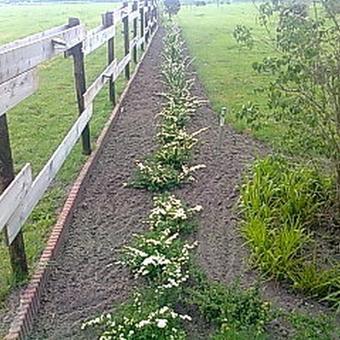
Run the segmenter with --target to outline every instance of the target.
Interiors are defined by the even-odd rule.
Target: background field
[[[263,57],[269,55],[270,50],[264,42],[257,41],[252,51],[240,49],[233,37],[233,32],[236,25],[241,24],[245,25],[253,30],[254,35],[265,37],[265,33],[256,23],[256,9],[252,3],[236,3],[231,5],[208,5],[203,7],[183,6],[178,16],[178,21],[183,30],[189,48],[194,59],[194,63],[215,111],[220,112],[222,107],[228,107],[228,121],[232,123],[236,129],[243,130],[247,127],[244,122],[235,119],[235,111],[240,110],[242,106],[249,101],[256,102],[262,110],[266,110],[266,97],[262,94],[256,93],[253,91],[267,83],[269,78],[256,74],[252,67],[252,62],[261,61]],[[255,133],[258,138],[274,144],[278,127],[270,126]]]
[[[78,114],[74,88],[73,63],[71,58],[58,57],[50,62],[45,63],[39,69],[40,87],[36,93],[8,113],[9,128],[16,171],[20,170],[26,162],[31,162],[35,176],[62,140],[76,119]],[[99,25],[101,21],[101,14],[113,9],[117,4],[56,4],[46,5],[0,6],[0,44],[8,42],[67,22],[69,17],[77,17],[90,28]],[[32,267],[42,250],[50,228],[55,222],[57,211],[61,205],[67,191],[68,186],[76,176],[85,158],[78,143],[62,169],[49,192],[34,211],[24,230],[25,243],[30,266]],[[111,110],[111,106],[108,100],[108,91],[106,87],[97,98],[94,105],[94,115],[91,122],[91,133],[93,142],[100,132]],[[0,307],[13,282],[6,248],[0,238]],[[86,57],[87,84],[91,84],[107,64],[106,47],[102,47]],[[122,37],[121,30],[117,29],[116,35],[118,58],[122,58]],[[118,84],[118,94],[123,87],[124,79],[119,79]]]

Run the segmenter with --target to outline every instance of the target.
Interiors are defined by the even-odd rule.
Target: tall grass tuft
[[[324,212],[328,210],[332,200],[334,182],[330,177],[322,176],[314,168],[293,164],[279,156],[270,156],[264,159],[256,161],[251,168],[251,174],[246,179],[241,189],[240,205],[243,215],[242,231],[251,249],[253,262],[266,274],[272,277],[291,281],[295,287],[330,301],[340,307],[340,266],[330,263],[326,266],[322,266],[319,260],[310,251],[315,245],[315,229],[320,228],[319,222]]]

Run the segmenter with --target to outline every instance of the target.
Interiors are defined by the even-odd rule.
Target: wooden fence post
[[[137,18],[136,16],[133,20],[133,38],[136,39],[137,37],[138,29]],[[133,48],[133,59],[134,63],[136,63],[138,62],[137,49],[137,44],[136,42]],[[138,10],[138,1],[136,0],[133,3],[132,8],[133,12],[137,12]]]
[[[144,6],[148,7],[147,8],[147,11],[145,13],[145,26],[146,30],[145,39],[146,44],[148,43],[149,37],[149,26],[148,28],[149,20],[149,9],[148,0],[145,0],[145,2]]]
[[[143,38],[144,38],[145,26],[145,20],[144,7],[144,3],[143,1],[143,6],[141,6],[140,11],[140,37]],[[141,50],[144,51],[144,41],[141,45]]]
[[[158,11],[157,2],[155,1],[154,13],[155,27],[159,26],[158,25],[158,19],[159,21],[158,16]]]
[[[123,19],[123,23],[124,41],[124,54],[125,56],[129,54],[130,52],[130,48],[129,29],[129,18],[128,13]],[[128,62],[125,68],[125,77],[127,80],[130,79],[130,62]],[[126,8],[127,12],[128,10],[128,2],[124,2],[123,4],[123,8]]]
[[[0,116],[0,185],[0,194],[4,191],[13,180],[15,176],[12,156],[9,137],[7,119],[6,114]],[[25,252],[24,241],[22,231],[19,232],[13,241],[9,246],[9,252],[12,269],[15,280],[21,280],[25,278],[28,273],[28,269],[26,256]],[[5,237],[7,238],[6,228],[5,230]]]
[[[158,24],[158,9],[157,4],[155,0],[153,0],[154,5],[153,9],[153,13],[154,27],[154,31],[157,28]]]
[[[84,100],[83,96],[86,91],[86,87],[85,70],[84,62],[83,41],[70,49],[69,54],[73,55],[74,67],[74,71],[77,99],[79,115],[85,110]],[[88,123],[82,133],[82,138],[83,152],[86,156],[91,154],[90,131],[89,124]],[[69,27],[73,27],[79,25],[80,25],[80,20],[77,18],[69,18]]]
[[[110,65],[114,59],[115,57],[115,37],[113,37],[108,40],[108,65]],[[109,97],[114,107],[116,104],[116,94],[115,83],[116,82],[112,81],[112,76],[109,82]],[[108,27],[112,25],[115,25],[114,18],[114,12],[106,12],[103,17],[103,26]]]
[[[155,32],[154,31],[154,24],[153,20],[154,16],[154,0],[151,0],[151,9],[149,11],[150,15],[151,27],[150,25],[151,29],[151,33]]]

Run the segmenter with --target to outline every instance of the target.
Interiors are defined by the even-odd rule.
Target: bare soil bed
[[[131,293],[137,284],[127,270],[117,263],[122,246],[129,242],[134,233],[142,232],[145,228],[142,222],[146,217],[152,205],[152,194],[145,191],[124,187],[124,183],[129,181],[135,166],[135,161],[150,153],[155,144],[156,126],[155,116],[161,109],[161,100],[157,94],[162,91],[162,80],[160,70],[163,33],[161,29],[155,37],[123,104],[123,109],[113,128],[89,180],[81,201],[74,214],[68,237],[54,266],[43,300],[43,304],[31,338],[36,339],[82,339],[81,324],[84,320],[111,309],[113,305],[123,302]],[[239,276],[244,284],[253,283],[257,278],[256,273],[250,270],[247,264],[247,255],[237,228],[237,214],[235,207],[238,197],[238,187],[242,174],[246,167],[256,156],[265,154],[268,149],[246,135],[237,133],[229,127],[224,127],[222,145],[219,147],[219,132],[217,115],[207,103],[197,113],[192,119],[190,129],[195,130],[209,126],[209,130],[201,135],[201,143],[194,158],[195,164],[205,164],[206,168],[199,173],[199,181],[176,190],[177,194],[190,204],[201,204],[204,209],[199,221],[199,228],[195,236],[199,243],[197,254],[198,261],[212,280],[213,279],[227,284]],[[305,305],[305,300],[269,283],[263,286],[264,295],[285,307]],[[193,93],[206,100],[203,88],[197,78]],[[198,338],[199,331],[192,338]]]

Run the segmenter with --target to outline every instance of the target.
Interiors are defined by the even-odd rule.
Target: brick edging
[[[24,339],[27,337],[33,326],[34,319],[37,315],[40,307],[40,300],[44,290],[49,275],[51,262],[55,259],[64,240],[66,232],[73,215],[74,210],[80,198],[85,183],[100,154],[111,129],[121,110],[121,105],[136,76],[141,65],[152,43],[154,35],[158,32],[158,25],[141,59],[137,65],[134,73],[127,84],[119,100],[110,117],[106,123],[96,143],[96,148],[86,162],[82,168],[67,197],[67,198],[49,237],[45,248],[40,258],[36,269],[29,283],[22,293],[20,299],[20,304],[5,340],[13,340]]]

